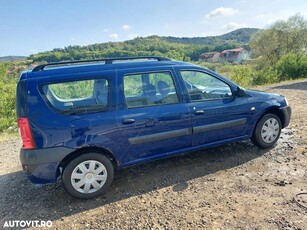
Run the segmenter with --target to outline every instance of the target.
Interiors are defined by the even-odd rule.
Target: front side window
[[[90,80],[86,80],[57,83],[44,85],[42,89],[47,101],[50,103],[53,108],[61,112],[74,113],[85,113],[93,111],[105,110],[108,106],[109,85],[107,79],[94,79]]]
[[[172,76],[170,72],[159,72],[157,73],[152,73],[136,74],[128,75],[124,77],[124,94],[128,109],[130,108],[149,106],[178,103],[179,102]]]
[[[228,84],[227,84],[219,79],[212,76],[206,73],[197,71],[192,71],[189,70],[185,71],[180,71],[182,76],[190,97],[191,101],[214,100],[221,99],[232,98],[232,92]]]

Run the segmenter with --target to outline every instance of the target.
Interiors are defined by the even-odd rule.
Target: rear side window
[[[84,80],[67,82],[55,83],[44,85],[42,89],[46,99],[53,108],[58,111],[64,113],[87,113],[99,111],[103,111],[108,109],[109,93],[109,82],[105,79],[93,79],[91,80]]]
[[[66,100],[69,99],[79,99],[92,97],[94,92],[93,90],[94,86],[94,80],[86,80],[82,81],[69,82],[54,84],[50,84],[49,87],[58,98]]]
[[[128,75],[124,77],[124,91],[127,107],[130,108],[150,106],[179,103],[178,97],[172,76],[170,72],[160,72],[156,73],[149,73]]]

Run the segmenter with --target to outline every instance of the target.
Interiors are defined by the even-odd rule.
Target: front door
[[[197,70],[182,70],[180,73],[183,79],[190,98],[190,103],[188,103],[191,112],[193,127],[193,145],[197,146],[200,145],[207,145],[218,144],[228,140],[232,140],[246,136],[247,126],[249,121],[250,111],[250,107],[248,103],[247,97],[236,97],[232,91],[229,84],[221,79],[208,73]]]
[[[119,129],[119,138],[121,143],[124,143],[123,150],[120,161],[123,166],[143,161],[161,157],[166,154],[176,153],[176,151],[188,148],[192,146],[192,140],[191,119],[189,109],[186,103],[182,103],[182,96],[178,87],[179,84],[173,76],[173,71],[168,69],[159,71],[147,71],[143,73],[124,72],[118,72],[118,79],[122,84],[122,90],[118,91],[124,93],[118,95],[119,102],[122,102],[117,114],[117,118]]]

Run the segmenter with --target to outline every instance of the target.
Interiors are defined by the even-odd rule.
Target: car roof
[[[31,70],[27,71],[26,76],[28,78],[37,77],[52,76],[69,74],[80,73],[93,72],[102,71],[121,70],[128,69],[156,68],[176,66],[193,66],[193,64],[185,62],[175,61],[168,59],[164,59],[158,60],[134,60],[114,61],[108,64],[105,62],[99,62],[99,59],[95,64],[95,60],[87,61],[90,63],[68,62],[58,63],[42,65],[44,67],[38,66]],[[38,68],[38,70],[35,70],[35,68]]]

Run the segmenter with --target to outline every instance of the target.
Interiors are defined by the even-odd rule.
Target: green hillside
[[[16,61],[28,59],[27,58],[26,56],[2,56],[4,57],[0,57],[0,62],[7,62]]]
[[[150,55],[163,56],[179,60],[189,60],[196,61],[203,52],[216,51],[221,51],[225,49],[229,49],[239,47],[247,47],[251,37],[258,29],[248,28],[243,28],[220,36],[200,37],[189,38],[185,37],[181,38],[175,37],[161,37],[157,36],[141,37],[123,42],[114,42],[102,43],[84,46],[70,46],[63,48],[57,48],[50,51],[35,54],[30,56],[30,59],[35,62],[54,62],[68,60],[93,59],[111,57],[134,56]]]
[[[183,38],[167,36],[169,37],[161,37],[164,41],[179,43],[184,44],[205,45],[213,45],[218,44],[222,42],[229,43],[233,42],[236,43],[241,43],[245,44],[249,42],[252,35],[258,31],[259,31],[259,29],[253,28],[241,28],[225,34],[218,36],[198,37],[192,37],[194,38],[186,37],[181,37]]]

